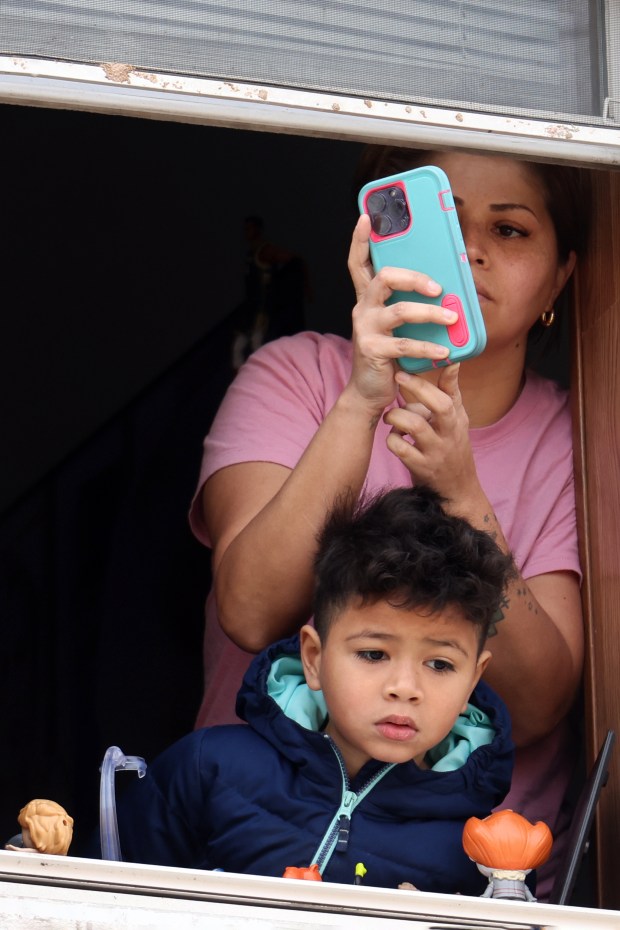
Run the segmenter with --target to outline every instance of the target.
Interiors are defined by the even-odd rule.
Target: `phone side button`
[[[440,204],[442,211],[447,212],[451,211],[455,209],[452,192],[449,188],[438,192],[438,196]]]
[[[465,346],[469,339],[469,332],[462,305],[460,298],[454,294],[446,294],[441,301],[441,306],[457,313],[458,317],[456,322],[446,327],[448,336],[450,341],[454,346],[459,347]]]

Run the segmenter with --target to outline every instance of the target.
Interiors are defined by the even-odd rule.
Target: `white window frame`
[[[513,930],[552,926],[556,930],[617,930],[620,911],[418,892],[184,869],[174,869],[58,856],[30,855],[0,851],[0,910],[4,930],[76,930],[91,925],[100,930],[130,927],[134,930],[211,930],[215,927],[230,930],[353,930],[400,930],[405,927],[426,930],[464,926]]]
[[[344,140],[430,147],[460,147],[577,164],[620,167],[620,121],[613,118],[615,104],[609,98],[604,125],[575,124],[395,102],[377,99],[364,99],[282,87],[203,79],[143,71],[123,63],[83,64],[46,59],[0,56],[0,103],[52,107],[217,126],[315,136]],[[613,60],[614,72],[608,83],[610,88],[617,87],[620,50]],[[620,0],[614,3],[620,18]]]

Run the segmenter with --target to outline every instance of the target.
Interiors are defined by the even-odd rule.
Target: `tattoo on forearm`
[[[508,597],[504,595],[499,607],[493,616],[493,617],[489,626],[488,634],[488,638],[497,635],[497,623],[498,623],[505,618],[505,612],[509,607],[510,601]]]
[[[498,535],[497,529],[490,528],[492,524],[496,524],[496,520],[495,516],[492,512],[484,515],[483,520],[484,525],[485,523],[485,531],[496,543]]]
[[[538,607],[529,589],[524,582],[523,585],[515,590],[517,595],[518,596],[526,599],[526,608],[536,616],[538,613]]]
[[[505,595],[502,600],[500,606],[493,617],[489,627],[488,638],[497,635],[497,623],[504,619],[510,606],[510,598]],[[525,605],[527,609],[535,615],[538,615],[538,606],[525,582],[513,590],[516,597],[525,599]]]

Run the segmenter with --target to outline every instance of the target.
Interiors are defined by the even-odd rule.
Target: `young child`
[[[513,752],[508,714],[501,700],[479,680],[491,656],[484,643],[514,566],[488,535],[445,513],[436,492],[421,487],[392,490],[361,506],[343,501],[333,510],[319,538],[313,625],[304,626],[299,635],[277,643],[255,657],[239,693],[236,712],[249,724],[211,727],[193,732],[162,753],[119,799],[118,814],[122,856],[127,861],[281,876],[286,867],[318,864],[323,880],[353,884],[357,862],[366,865],[365,884],[395,888],[405,881],[424,891],[482,894],[486,881],[462,848],[463,825],[470,816],[485,817],[504,797],[510,785]]]

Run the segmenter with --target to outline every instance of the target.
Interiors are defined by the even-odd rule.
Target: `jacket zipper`
[[[394,767],[396,763],[387,764],[381,769],[357,792],[353,792],[350,787],[350,782],[341,752],[326,733],[325,738],[329,740],[330,745],[336,756],[340,768],[342,780],[342,795],[340,805],[311,861],[319,866],[319,873],[323,873],[334,851],[343,852],[347,851],[352,812],[377,783]]]

